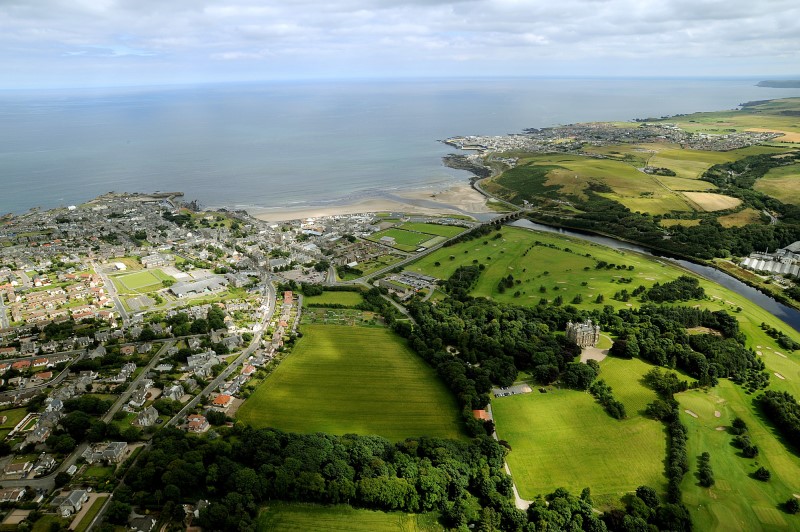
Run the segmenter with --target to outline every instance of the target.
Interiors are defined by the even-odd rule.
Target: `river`
[[[536,223],[526,219],[520,219],[508,225],[545,232],[558,233],[585,240],[616,249],[624,249],[652,256],[657,256],[661,259],[669,261],[695,273],[704,278],[717,283],[737,293],[746,297],[752,302],[780,319],[800,333],[800,311],[792,308],[777,301],[771,297],[727,274],[712,267],[698,264],[688,261],[661,256],[644,247],[605,236],[592,235]]]

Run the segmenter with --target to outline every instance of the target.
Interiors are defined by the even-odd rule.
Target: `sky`
[[[505,76],[548,77],[800,77],[800,0],[281,0],[0,0],[0,85],[2,89],[164,84],[289,79],[317,79]]]

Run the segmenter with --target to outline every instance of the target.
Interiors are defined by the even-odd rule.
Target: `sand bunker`
[[[721,416],[721,412],[716,410],[715,409],[714,415],[716,418],[720,418]]]
[[[785,377],[781,374],[777,372],[774,372],[774,375],[778,378],[782,380],[785,380]]]
[[[685,413],[695,418],[699,418],[699,416],[695,413],[692,411],[686,408]]]
[[[762,351],[758,351],[755,353],[759,356],[763,356],[763,355]]]
[[[726,429],[726,427],[724,426],[719,426],[714,429],[717,431],[725,431]]]
[[[774,351],[775,354],[779,356],[784,358],[788,358],[787,356],[777,351]]]

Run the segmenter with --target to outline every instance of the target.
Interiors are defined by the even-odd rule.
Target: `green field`
[[[688,429],[688,450],[690,469],[681,485],[685,501],[697,530],[739,530],[800,529],[800,517],[784,513],[777,507],[795,493],[800,493],[800,457],[788,450],[774,436],[773,429],[765,424],[760,415],[755,415],[750,407],[752,398],[729,381],[723,381],[711,391],[693,390],[676,395],[682,410],[681,419]],[[734,417],[740,417],[746,421],[751,439],[759,447],[759,457],[752,459],[741,457],[739,451],[731,445],[732,435],[726,430],[716,430],[720,427],[729,427]],[[716,482],[715,486],[707,489],[699,486],[696,476],[697,456],[706,450],[711,456],[711,465]],[[749,477],[760,466],[766,467],[773,475],[767,483]],[[696,414],[696,418],[683,411],[687,409]],[[720,417],[715,417],[715,411],[720,412]]]
[[[362,273],[353,273],[347,272],[344,276],[340,276],[340,279],[346,281],[356,279],[365,275],[368,275],[376,271],[396,263],[403,259],[402,258],[391,254],[386,254],[358,263],[355,268]]]
[[[0,424],[0,428],[5,428],[12,429],[26,416],[28,412],[25,408],[17,408],[13,409],[0,411],[0,417],[1,419],[4,415],[7,419],[4,423]]]
[[[347,309],[323,307],[307,307],[303,309],[301,320],[302,325],[312,324],[333,325],[360,326],[383,326],[383,320],[381,316],[373,312],[354,309]]]
[[[469,265],[475,259],[486,266],[471,294],[511,303],[534,306],[542,296],[550,301],[559,294],[567,305],[580,293],[584,300],[575,306],[584,309],[599,309],[606,303],[618,308],[641,304],[633,297],[627,304],[610,298],[616,291],[671,280],[687,272],[661,259],[615,250],[564,236],[505,227],[500,240],[493,240],[494,234],[439,250],[411,265],[409,269],[446,279],[459,265]],[[598,437],[586,443],[601,448],[588,447],[584,454],[594,460],[602,459],[602,443],[612,448],[623,442],[632,448],[631,439],[644,436],[604,432],[609,428],[620,427],[586,394],[569,391],[559,391],[554,394],[534,394],[494,399],[493,404],[500,437],[509,440],[514,450],[509,456],[509,464],[524,498],[551,490],[564,481],[555,474],[562,470],[556,449],[575,448],[570,441],[578,427],[592,428]],[[759,327],[764,321],[799,342],[800,334],[742,296],[711,282],[700,280],[708,298],[681,304],[728,311],[737,318],[751,348],[760,353],[771,376],[770,388],[787,391],[800,398],[800,355],[787,353]],[[723,394],[729,408],[764,433],[756,439],[756,444],[765,449],[765,456],[774,467],[784,467],[794,476],[798,458],[786,450],[751,407],[751,397],[724,380],[712,393]],[[631,363],[607,358],[600,376],[614,388],[614,394],[626,405],[629,415],[638,411],[652,393],[627,387],[614,365]],[[698,442],[698,429],[693,429],[690,445],[694,457],[705,449],[712,453],[712,466],[725,457],[716,431],[708,432]],[[571,476],[564,477],[578,490],[585,486],[608,492],[608,482],[595,471],[572,465]],[[515,288],[498,293],[499,279],[509,274],[519,281],[520,297],[514,297]],[[635,266],[633,270],[595,270],[596,260]],[[713,497],[702,498],[695,480],[686,480],[683,488],[709,504]],[[727,496],[731,506],[744,505],[749,495],[734,491]],[[768,496],[754,497],[761,504],[773,504]],[[762,519],[769,520],[774,512],[759,510]],[[605,294],[603,305],[594,302],[597,294]],[[632,277],[630,284],[619,284],[619,277]],[[710,523],[713,518],[699,514],[698,521]],[[541,246],[530,247],[536,240],[559,249]],[[538,457],[526,465],[525,454]],[[663,470],[663,453],[658,460],[660,474]],[[530,425],[525,427],[517,420],[528,418]],[[544,422],[546,431],[534,433]],[[697,423],[687,416],[687,426]],[[781,466],[790,459],[795,466]],[[800,493],[800,485],[794,485],[794,493]],[[783,480],[800,477],[800,471],[794,477],[785,476]],[[539,293],[539,286],[545,286],[545,293]],[[636,376],[630,376],[630,382],[636,384]],[[576,412],[572,423],[569,412]],[[719,465],[722,470],[733,466]],[[780,494],[784,501],[789,495]]]
[[[304,296],[304,304],[325,305],[333,305],[331,304],[341,305],[349,307],[353,307],[363,302],[363,298],[361,294],[357,292],[341,291],[324,291],[321,295],[309,296]]]
[[[152,292],[163,288],[162,281],[169,280],[174,280],[172,277],[165,274],[159,269],[144,270],[133,273],[113,276],[112,280],[115,286],[120,293],[143,293]]]
[[[453,237],[463,232],[467,229],[463,227],[436,224],[411,222],[406,222],[399,226],[400,229],[433,235],[448,237]]]
[[[784,203],[800,205],[800,164],[794,164],[771,169],[763,178],[757,181],[754,186],[755,189],[775,198]]]
[[[391,228],[376,233],[368,237],[368,240],[379,242],[382,237],[390,237],[395,239],[395,243],[391,247],[405,251],[414,251],[424,243],[434,238],[434,235],[409,231],[396,228]]]
[[[532,500],[538,494],[551,493],[555,488],[564,487],[575,493],[587,486],[591,488],[595,505],[604,508],[618,505],[619,497],[645,483],[662,492],[666,487],[663,463],[666,450],[665,427],[659,422],[644,418],[638,413],[657,396],[641,384],[641,378],[652,366],[638,360],[606,359],[601,363],[601,377],[612,387],[615,397],[627,406],[628,418],[620,421],[610,417],[590,394],[584,392],[556,389],[544,394],[537,392],[492,399],[492,407],[499,437],[508,441],[512,449],[507,459],[521,497]]]
[[[345,505],[327,506],[309,504],[273,502],[260,513],[256,523],[257,530],[262,531],[278,530],[289,532],[305,532],[311,530],[323,532],[428,532],[441,531],[444,529],[438,523],[436,514],[408,514],[397,512],[383,512],[353,508]]]
[[[288,431],[309,433],[313,432],[375,434],[394,440],[424,435],[458,439],[463,435],[459,413],[455,400],[430,367],[406,346],[404,340],[386,328],[331,325],[303,325],[303,335],[291,353],[236,413],[239,419],[258,427],[274,427]]]

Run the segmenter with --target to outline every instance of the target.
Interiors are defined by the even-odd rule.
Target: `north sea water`
[[[592,121],[619,121],[694,112],[732,109],[742,102],[800,95],[800,89],[756,88],[757,79],[525,79],[475,79],[289,82],[43,91],[0,91],[0,212],[22,213],[32,207],[50,208],[80,203],[106,192],[180,191],[208,208],[223,207],[251,210],[342,203],[408,189],[439,188],[468,180],[468,174],[443,167],[441,157],[455,150],[437,141],[454,135],[501,135],[529,128]]]

